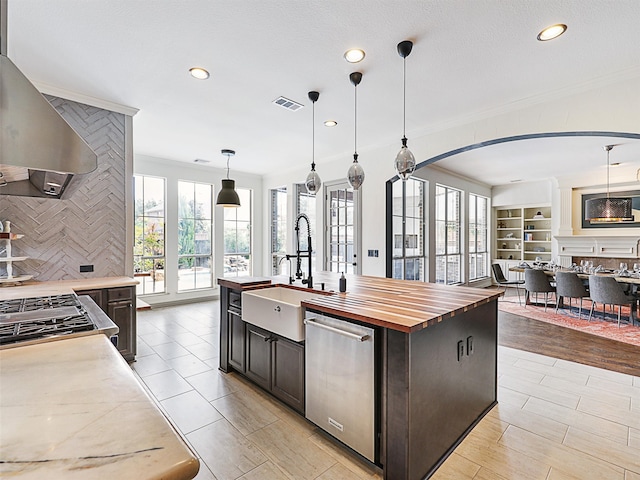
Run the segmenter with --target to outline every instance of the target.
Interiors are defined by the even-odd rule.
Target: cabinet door
[[[228,321],[228,335],[229,339],[228,346],[228,363],[236,370],[242,373],[245,373],[245,327],[246,323],[242,320],[241,315],[232,311],[228,311],[227,315]]]
[[[271,388],[272,394],[299,412],[304,413],[304,373],[305,369],[304,360],[304,346],[281,337],[276,337],[271,343],[272,361],[272,384]]]
[[[246,329],[247,335],[246,346],[247,350],[246,363],[246,376],[263,388],[269,390],[271,386],[271,341],[276,336],[267,331],[248,323]]]
[[[117,302],[108,302],[107,314],[115,324],[119,327],[118,340],[118,349],[127,362],[135,360],[136,348],[136,338],[135,311],[131,300],[126,300]]]
[[[104,290],[100,289],[93,290],[75,291],[78,296],[85,295],[91,297],[94,302],[106,313],[108,314],[107,309],[106,298],[104,294]]]

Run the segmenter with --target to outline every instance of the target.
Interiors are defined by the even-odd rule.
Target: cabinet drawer
[[[241,309],[241,293],[239,292],[233,291],[229,291],[229,306],[238,307],[236,308]]]
[[[107,302],[111,302],[123,300],[132,300],[133,296],[132,295],[132,287],[122,287],[120,288],[114,288],[107,290]]]

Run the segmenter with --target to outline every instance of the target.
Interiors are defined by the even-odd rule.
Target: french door
[[[360,203],[358,191],[354,191],[346,181],[325,183],[325,210],[326,214],[325,223],[325,270],[333,272],[340,272],[356,274],[361,273],[361,268],[359,255],[360,251]]]

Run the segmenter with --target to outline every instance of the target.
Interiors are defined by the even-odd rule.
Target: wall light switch
[[[462,361],[461,360],[464,356],[464,349],[465,349],[463,340],[461,340],[457,343],[457,347],[458,353],[457,352],[458,361]]]
[[[474,350],[473,339],[473,338],[474,337],[471,336],[467,337],[467,355],[472,355]]]

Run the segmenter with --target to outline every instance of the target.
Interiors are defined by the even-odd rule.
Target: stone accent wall
[[[14,256],[29,256],[29,260],[14,263],[14,274],[31,274],[40,281],[117,276],[125,275],[126,223],[125,186],[127,181],[125,166],[125,115],[47,95],[46,98],[98,155],[98,169],[88,174],[74,177],[75,185],[70,186],[71,191],[61,200],[0,195],[0,220],[10,220],[12,232],[25,234],[23,238],[12,243]],[[79,266],[94,264],[94,273],[79,273]]]

